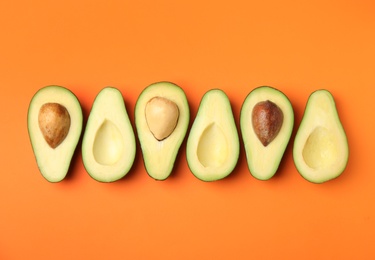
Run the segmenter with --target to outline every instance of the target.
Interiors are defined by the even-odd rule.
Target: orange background
[[[0,190],[0,259],[294,259],[375,259],[375,216],[374,120],[375,54],[375,4],[370,0],[332,1],[238,1],[172,1],[167,0],[147,1],[81,1],[16,0],[0,2],[0,108],[1,118],[0,153],[1,167]],[[52,84],[62,85],[73,91],[80,100],[86,121],[95,97],[104,86],[114,86],[121,90],[134,127],[134,106],[141,91],[151,83],[163,80],[172,81],[184,89],[189,101],[193,121],[203,94],[212,87],[225,90],[231,101],[234,115],[238,127],[240,109],[245,96],[258,85],[270,85],[283,91],[292,102],[295,112],[294,132],[277,175],[269,181],[258,181],[249,174],[242,142],[240,157],[235,171],[226,179],[211,183],[205,183],[195,178],[189,170],[185,158],[186,139],[182,146],[171,177],[162,182],[151,179],[145,171],[139,146],[133,168],[125,178],[114,183],[104,184],[91,179],[82,165],[80,143],[65,181],[54,184],[47,182],[39,173],[29,140],[26,119],[29,102],[37,89]],[[292,159],[292,144],[310,92],[325,87],[334,95],[339,113],[349,141],[350,155],[347,169],[338,179],[319,185],[307,182],[297,172]]]

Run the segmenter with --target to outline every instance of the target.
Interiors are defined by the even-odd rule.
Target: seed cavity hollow
[[[339,157],[339,144],[335,135],[326,128],[319,126],[314,129],[311,133],[307,139],[302,152],[303,158],[308,166],[313,169],[318,170],[328,168],[335,164]]]
[[[45,140],[51,148],[55,149],[57,147],[63,142],[68,134],[70,127],[71,121],[70,116],[67,110],[63,105],[56,103],[46,103],[40,108],[38,117],[38,121],[39,127]]]
[[[116,164],[122,157],[125,150],[124,140],[122,135],[120,131],[116,125],[112,121],[105,119],[98,129],[96,133],[93,145],[93,154],[95,159],[99,164],[104,165],[110,166]]]
[[[165,139],[171,135],[176,127],[178,122],[179,115],[179,111],[178,107],[176,103],[166,98],[157,96],[150,99],[146,105],[145,110],[145,115],[147,124],[150,131],[157,140],[161,141]]]
[[[200,163],[205,167],[220,167],[226,162],[229,155],[228,141],[223,131],[217,123],[212,123],[206,127],[202,133],[197,148],[197,156]]]
[[[268,101],[262,101],[256,104],[253,109],[252,114],[252,123],[254,131],[258,138],[265,147],[267,146],[275,139],[279,132],[283,123],[283,113],[281,109],[277,105],[271,101],[267,100]]]

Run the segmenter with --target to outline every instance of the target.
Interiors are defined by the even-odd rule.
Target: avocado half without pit
[[[164,180],[169,177],[173,169],[178,152],[187,132],[190,118],[190,112],[188,102],[184,91],[178,86],[170,82],[157,82],[145,88],[140,95],[136,103],[135,112],[135,122],[143,156],[144,164],[148,175],[156,180]]]
[[[277,171],[282,158],[291,136],[294,123],[294,114],[292,106],[288,98],[280,91],[274,88],[266,86],[262,86],[255,89],[249,93],[244,102],[241,109],[240,120],[240,125],[249,169],[251,174],[256,178],[260,180],[267,180],[274,176]]]
[[[187,142],[187,162],[192,173],[199,179],[205,181],[214,181],[222,179],[230,174],[234,169],[237,163],[239,156],[239,138],[229,99],[223,91],[218,89],[213,89],[205,93],[202,99],[195,119],[191,128]]]
[[[329,91],[321,89],[312,93],[308,99],[303,117],[295,138],[293,150],[293,156],[296,167],[300,174],[307,180],[314,183],[322,183],[337,177],[345,170],[349,155],[349,149],[346,134],[340,120],[332,94]]]
[[[80,137],[81,136],[83,119],[81,106],[75,95],[69,90],[60,86],[48,86],[39,90],[33,97],[30,103],[28,113],[28,130],[31,143],[38,166],[43,177],[50,182],[58,182],[64,179],[69,169],[72,157],[74,153]]]
[[[85,168],[89,175],[94,179],[101,182],[113,182],[122,178],[129,172],[133,164],[135,158],[136,150],[135,136],[126,108],[122,94],[118,89],[111,87],[106,87],[100,91],[94,101],[87,123],[82,143],[82,157]]]

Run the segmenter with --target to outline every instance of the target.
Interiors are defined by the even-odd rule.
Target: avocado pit
[[[161,141],[163,140],[172,134],[177,124],[179,116],[179,110],[177,105],[172,101],[168,99],[161,97],[154,97],[147,102],[145,109],[145,113],[146,121],[150,131],[157,140]]]
[[[56,103],[46,103],[40,108],[38,118],[39,127],[41,131],[44,138],[50,147],[54,149],[62,143],[65,139],[68,134],[70,127],[71,122],[69,113],[65,107],[60,104]]]
[[[265,147],[269,144],[275,139],[279,132],[283,123],[283,113],[279,107],[274,103],[268,100],[266,101],[262,101],[257,103],[254,107],[252,113],[252,122],[253,128],[258,138]]]

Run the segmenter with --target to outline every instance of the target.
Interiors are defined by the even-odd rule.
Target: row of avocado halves
[[[156,180],[164,180],[170,175],[182,143],[187,135],[186,158],[191,172],[199,179],[205,181],[215,181],[226,177],[233,171],[238,161],[240,150],[240,140],[228,97],[222,90],[216,89],[209,90],[202,98],[196,115],[189,131],[190,112],[186,96],[182,88],[170,82],[157,82],[145,88],[137,99],[135,110],[135,125],[147,173]],[[70,90],[60,86],[49,86],[39,89],[31,100],[28,112],[28,130],[35,157],[41,174],[50,182],[57,182],[64,179],[69,169],[71,160],[82,133],[83,119],[80,102]],[[114,87],[106,87],[100,91],[93,103],[82,138],[82,157],[85,168],[91,177],[101,182],[112,182],[120,179],[126,175],[132,167],[136,154],[136,137],[121,92]],[[240,117],[240,128],[249,170],[254,177],[261,180],[268,180],[276,173],[290,139],[294,123],[294,112],[289,99],[280,91],[272,87],[262,86],[251,91],[243,102]],[[349,155],[348,141],[338,115],[334,100],[330,92],[326,90],[317,90],[311,94],[307,102],[304,115],[295,137],[293,148],[293,157],[296,168],[305,179],[314,183],[321,183],[338,177],[346,167]]]

